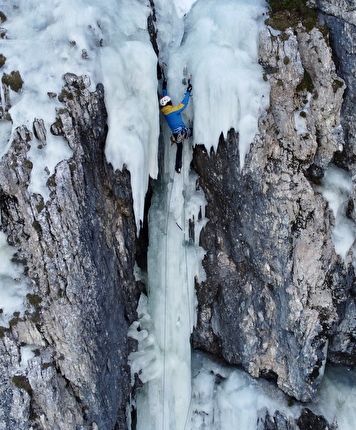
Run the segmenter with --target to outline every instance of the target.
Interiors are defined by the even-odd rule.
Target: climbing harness
[[[189,139],[191,136],[191,130],[187,127],[181,127],[173,131],[171,137],[171,142],[172,146],[174,144],[183,142],[185,140]]]

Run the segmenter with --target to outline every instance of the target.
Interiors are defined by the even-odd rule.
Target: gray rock
[[[33,123],[33,129],[35,137],[40,141],[43,146],[47,145],[46,144],[46,131],[44,122],[42,119],[38,119],[36,117]]]
[[[1,160],[0,171],[2,228],[8,236],[8,241],[17,248],[17,258],[25,264],[32,287],[27,315],[4,334],[0,366],[6,388],[0,392],[0,415],[6,417],[8,430],[28,429],[30,425],[43,429],[94,428],[126,428],[126,409],[131,391],[130,376],[127,359],[130,348],[127,342],[127,327],[134,319],[137,300],[136,284],[133,273],[136,245],[136,229],[133,211],[129,171],[114,172],[105,159],[104,148],[107,129],[103,87],[99,84],[95,92],[90,93],[88,79],[68,74],[60,98],[66,107],[58,111],[58,118],[52,129],[66,138],[73,151],[72,159],[61,161],[48,181],[50,200],[45,202],[41,195],[28,193],[32,164],[26,156],[30,146],[35,144],[32,133],[24,127],[18,129],[9,151]],[[20,342],[32,345],[37,353],[24,368],[8,362],[21,356]],[[44,140],[46,131],[41,121],[36,120],[34,127],[38,140]],[[16,372],[26,382],[27,391],[12,384],[11,379]],[[10,406],[16,397],[17,408]]]
[[[356,54],[355,50],[356,42],[356,15],[355,2],[351,0],[336,1],[328,0],[320,0],[317,5],[323,13],[324,21],[330,31],[330,41],[333,51],[338,74],[342,77],[346,85],[341,113],[341,122],[344,133],[344,150],[335,154],[334,162],[351,173],[353,177],[353,187],[347,210],[347,215],[354,223],[356,219],[356,189],[355,184],[356,162],[356,126],[355,115],[356,93]],[[354,280],[354,264],[348,268],[345,280],[347,291],[346,297],[339,302],[338,309],[339,318],[335,330],[335,336],[332,337],[329,348],[329,360],[340,364],[355,365],[356,343],[355,295]],[[354,259],[355,253],[355,245],[353,245],[350,255],[350,260]]]
[[[345,131],[345,141],[346,145],[345,149],[344,156],[340,162],[342,166],[348,168],[355,175],[356,134],[356,130],[354,108],[356,101],[356,56],[355,47],[356,41],[355,37],[356,31],[356,17],[354,22],[349,22],[334,16],[325,15],[325,21],[330,31],[330,39],[335,55],[339,74],[344,80],[347,86],[345,94],[345,100],[342,109],[342,124]],[[354,17],[356,14],[354,11]]]
[[[196,286],[198,299],[198,323],[193,336],[193,346],[222,355],[229,363],[240,364],[253,376],[273,378],[281,389],[298,400],[307,401],[313,398],[321,382],[327,357],[328,346],[334,325],[339,318],[338,307],[348,294],[343,265],[335,253],[330,233],[334,221],[326,203],[314,187],[314,183],[340,148],[337,131],[340,127],[340,113],[344,84],[336,74],[330,48],[321,32],[316,28],[308,33],[300,26],[293,32],[288,30],[276,36],[266,28],[261,35],[261,61],[271,85],[270,109],[260,120],[260,135],[256,137],[242,171],[239,170],[238,134],[231,131],[225,140],[221,137],[217,152],[211,151],[209,156],[203,147],[195,147],[193,163],[208,202],[205,214],[209,220],[201,235],[201,244],[207,252],[203,263],[208,279]],[[310,181],[311,168],[315,179]],[[341,84],[335,86],[335,79]]]
[[[331,425],[327,422],[323,416],[317,415],[307,408],[302,409],[300,417],[298,419],[294,419],[291,417],[287,418],[284,414],[277,410],[272,417],[267,409],[261,410],[258,422],[257,430],[329,430],[336,429],[333,424]]]

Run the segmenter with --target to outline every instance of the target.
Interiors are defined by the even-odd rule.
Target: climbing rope
[[[168,205],[166,209],[166,215],[164,232],[165,240],[164,239],[165,247],[165,271],[164,284],[165,282],[164,291],[164,312],[163,335],[163,377],[162,384],[163,402],[162,425],[162,430],[167,430],[165,428],[166,410],[166,404],[165,400],[167,389],[167,367],[166,362],[167,338],[167,301],[168,277],[168,259],[167,257],[169,252],[168,229],[170,210],[173,192],[174,181],[174,177],[176,174],[174,171],[174,175],[169,182],[171,185],[169,192]]]
[[[187,300],[188,314],[188,323],[189,333],[193,326],[192,319],[192,311],[190,295],[189,282],[188,259],[188,245],[189,233],[187,237],[187,233],[188,230],[187,225],[186,202],[186,195],[183,194],[184,199],[183,206],[182,210],[180,214],[175,220],[177,226],[183,231],[184,245],[184,251],[185,273],[185,287]],[[188,430],[189,423],[191,419],[192,407],[192,401],[191,390],[190,392],[190,399],[185,421],[184,429]],[[183,228],[179,225],[177,221],[179,217],[183,217]]]
[[[187,299],[188,309],[188,315],[189,331],[193,328],[192,322],[192,316],[191,314],[192,310],[190,297],[189,284],[188,264],[187,245],[188,241],[187,240],[187,233],[186,200],[186,196],[184,196],[183,211],[184,233],[184,247],[185,269],[185,279]],[[186,417],[184,429],[188,430],[188,426],[191,419],[192,405],[192,390],[190,390],[190,396],[189,405]],[[188,238],[189,240],[189,233]]]
[[[184,197],[183,209],[177,218],[175,220],[174,211],[171,212],[172,199],[173,195],[173,189],[175,182],[176,172],[174,172],[173,178],[170,178],[168,185],[166,204],[167,204],[164,228],[163,233],[165,237],[164,240],[164,264],[165,262],[164,274],[161,272],[161,278],[164,282],[164,292],[163,305],[164,309],[163,316],[163,361],[162,384],[163,405],[162,418],[162,430],[170,430],[164,426],[167,418],[166,413],[166,406],[169,402],[166,402],[167,388],[167,381],[168,377],[167,370],[167,360],[168,330],[167,324],[168,318],[168,301],[169,263],[168,257],[170,244],[168,238],[168,233],[170,217],[172,213],[174,219],[177,227],[183,232],[184,238],[184,256],[185,270],[185,282],[187,299],[189,332],[189,334],[193,326],[192,323],[192,316],[191,301],[189,291],[189,283],[187,242],[186,209],[185,195]],[[167,65],[162,62],[161,65],[161,69],[163,80],[165,87],[162,84],[162,88],[165,89],[167,84],[164,67]],[[190,402],[185,423],[185,430],[187,427],[189,418],[191,414],[191,389],[190,391]],[[183,215],[183,229],[176,220]],[[182,143],[184,143],[185,137],[189,136],[186,128]],[[190,85],[191,79],[191,74],[188,79],[188,85]],[[187,70],[182,73],[187,75]]]
[[[166,209],[166,213],[165,228],[164,232],[165,238],[165,273],[164,284],[165,282],[164,291],[164,312],[163,335],[163,378],[162,383],[163,403],[162,426],[162,430],[165,430],[165,422],[166,416],[165,412],[166,406],[165,400],[167,388],[167,371],[166,360],[167,338],[167,299],[168,277],[168,258],[167,258],[169,250],[168,231],[169,214],[169,210],[171,203],[174,181],[174,177],[169,182],[171,185],[169,194],[168,205]]]
[[[162,424],[162,430],[168,430],[165,428],[166,412],[166,404],[165,400],[167,391],[167,359],[166,354],[168,341],[167,334],[168,307],[167,303],[168,291],[168,283],[169,279],[168,272],[168,260],[169,250],[168,229],[171,205],[172,201],[174,182],[177,173],[174,171],[174,176],[170,179],[169,184],[170,185],[168,200],[167,199],[168,205],[166,213],[164,232],[165,238],[164,242],[165,244],[165,273],[164,280],[165,284],[164,291],[164,313],[163,336],[163,370],[162,385],[163,401]],[[189,288],[188,260],[187,249],[187,232],[186,207],[185,196],[184,198],[183,209],[178,218],[174,218],[177,227],[183,231],[184,239],[184,250],[185,272],[185,283],[187,299],[188,313],[188,317],[189,331],[192,327],[191,302]],[[191,391],[190,394],[190,400],[185,422],[184,429],[188,429],[189,422],[191,418],[192,402]],[[177,221],[183,214],[183,228],[179,225]]]

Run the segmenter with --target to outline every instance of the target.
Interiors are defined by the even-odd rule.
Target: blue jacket
[[[181,112],[187,107],[189,100],[190,96],[190,92],[186,92],[184,97],[182,101],[179,105],[175,106],[168,105],[164,106],[161,110],[169,126],[173,132],[177,131],[183,127],[184,129],[186,126],[182,119]],[[162,92],[163,96],[167,96],[167,90],[164,89]]]

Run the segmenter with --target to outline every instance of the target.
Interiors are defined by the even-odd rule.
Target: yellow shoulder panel
[[[180,103],[179,105],[175,106],[172,107],[171,112],[173,112],[179,110],[184,107],[184,104]]]
[[[167,116],[168,115],[171,113],[181,109],[183,106],[184,108],[184,104],[180,103],[179,105],[175,106],[167,105],[163,107],[162,108],[161,110],[163,114]]]

